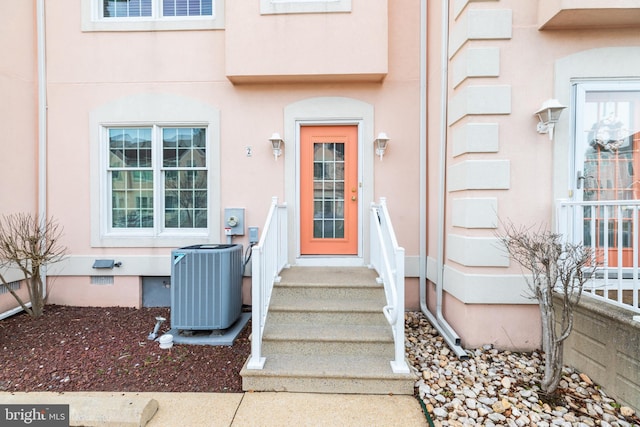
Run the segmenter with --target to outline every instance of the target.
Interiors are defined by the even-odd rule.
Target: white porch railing
[[[640,247],[639,242],[640,212],[640,200],[602,201],[592,201],[578,202],[561,200],[557,202],[556,231],[565,236],[569,242],[583,244],[591,247],[596,255],[598,264],[595,275],[585,285],[583,294],[596,299],[640,313],[639,300],[640,279],[639,264]]]
[[[277,197],[273,197],[270,209],[267,216],[261,237],[257,245],[252,248],[252,322],[251,355],[247,364],[247,369],[263,369],[266,359],[261,352],[262,338],[270,300],[274,283],[280,280],[279,273],[287,265],[287,204],[277,204]]]
[[[404,249],[398,246],[396,238],[386,205],[386,198],[380,198],[380,204],[372,203],[370,211],[370,250],[371,266],[379,275],[378,281],[383,283],[386,297],[387,305],[383,308],[383,312],[392,328],[394,339],[394,360],[390,362],[394,373],[409,373],[409,368],[405,359],[404,310]]]

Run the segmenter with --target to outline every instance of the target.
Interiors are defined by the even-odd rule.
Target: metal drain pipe
[[[45,4],[44,0],[37,0],[36,7],[37,47],[38,102],[38,213],[38,218],[41,224],[41,227],[45,227],[47,223],[47,90],[46,67],[46,49]],[[43,284],[43,298],[47,298],[47,266],[41,266],[41,277]]]
[[[436,286],[436,316],[430,312],[426,304],[426,259],[427,255],[426,232],[427,220],[426,216],[427,196],[427,126],[426,122],[427,114],[427,0],[421,0],[420,51],[420,184],[420,246],[419,269],[420,303],[421,311],[438,331],[449,346],[459,358],[464,359],[468,358],[466,351],[460,346],[460,338],[444,318],[442,311],[444,255],[445,195],[446,148],[447,130],[448,46],[448,23],[449,17],[448,0],[443,0],[442,23],[442,39],[441,114],[441,136],[439,169],[438,248],[438,266]]]
[[[38,135],[38,171],[37,204],[38,220],[45,225],[47,212],[46,205],[46,190],[47,186],[46,181],[46,166],[47,160],[46,155],[47,151],[46,138],[46,66],[45,61],[46,57],[45,44],[45,17],[44,0],[36,0],[36,29],[37,51],[37,91]],[[9,317],[22,311],[22,307],[19,306],[13,309],[10,309],[0,314],[0,320]],[[41,267],[41,277],[44,285],[43,292],[43,297],[46,298],[47,294],[47,273],[46,266]],[[30,307],[31,301],[25,304]]]

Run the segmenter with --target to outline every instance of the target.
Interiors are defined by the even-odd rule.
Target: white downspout
[[[45,5],[44,0],[37,0],[36,6],[37,34],[37,67],[38,89],[38,218],[43,224],[47,224],[47,101],[46,58],[45,12]],[[43,265],[41,273],[44,287],[43,291],[43,295],[46,299],[47,293],[47,268]]]
[[[429,311],[426,302],[426,273],[427,251],[426,237],[427,181],[427,63],[427,0],[421,0],[420,57],[420,248],[419,267],[420,303],[422,312],[439,332],[450,347],[459,358],[468,358],[466,351],[460,346],[460,338],[444,318],[442,311],[444,256],[445,196],[446,148],[447,133],[448,79],[448,23],[449,17],[448,0],[443,0],[442,23],[442,50],[441,107],[441,122],[440,126],[441,134],[439,170],[438,225],[438,249],[437,258],[438,266],[436,286],[436,316]]]
[[[38,208],[38,217],[41,221],[44,219],[46,225],[46,217],[47,213],[46,206],[46,166],[47,162],[46,155],[47,151],[46,136],[46,85],[45,42],[45,29],[44,0],[36,0],[36,7],[37,70],[38,98],[38,191],[37,199]],[[6,311],[0,314],[0,320],[9,317],[22,311],[22,307],[18,307]],[[41,275],[44,286],[44,297],[46,297],[47,285],[46,266],[42,267]],[[31,302],[25,304],[30,307]]]

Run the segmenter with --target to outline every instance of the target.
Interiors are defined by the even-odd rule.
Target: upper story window
[[[142,31],[175,30],[220,29],[224,28],[224,0],[88,0],[82,2],[82,31]]]
[[[152,9],[151,0],[103,0],[103,15],[105,18],[120,17],[152,17]]]
[[[212,16],[212,0],[163,0],[163,16]]]
[[[162,12],[158,14],[162,17],[195,16],[213,16],[213,0],[162,0],[161,4],[156,0],[102,0],[103,6],[103,18],[138,17],[154,17],[154,8]]]

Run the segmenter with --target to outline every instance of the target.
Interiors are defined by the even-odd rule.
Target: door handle
[[[576,182],[576,187],[577,189],[581,189],[584,183],[587,178],[593,178],[593,176],[587,176],[583,175],[582,171],[577,171]]]
[[[357,199],[355,195],[351,197],[352,202],[353,201],[356,201]]]

